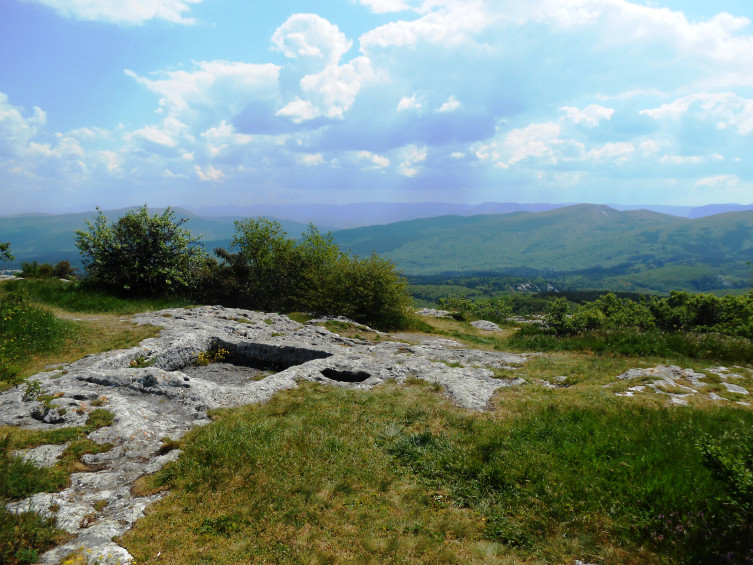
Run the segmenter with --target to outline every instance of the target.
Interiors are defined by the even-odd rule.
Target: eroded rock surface
[[[495,379],[493,369],[512,369],[525,362],[525,356],[467,349],[440,339],[416,345],[391,341],[373,342],[344,338],[317,325],[302,325],[284,316],[218,307],[202,307],[193,309],[173,309],[134,316],[136,322],[164,327],[161,336],[143,341],[138,347],[89,356],[62,368],[34,376],[44,393],[55,396],[48,407],[37,401],[24,400],[22,386],[0,394],[0,424],[45,429],[85,424],[88,413],[99,404],[115,413],[114,423],[88,435],[98,444],[111,443],[113,447],[109,452],[84,456],[84,462],[96,471],[72,474],[70,487],[59,493],[42,493],[7,505],[14,512],[30,510],[55,517],[59,526],[76,536],[71,542],[45,553],[40,563],[58,563],[72,551],[81,551],[91,563],[131,563],[131,555],[111,540],[129,529],[148,506],[162,495],[137,498],[130,491],[136,478],[155,471],[180,455],[177,449],[161,455],[162,438],[178,439],[194,426],[208,423],[207,409],[266,401],[278,391],[296,386],[302,380],[367,390],[391,378],[399,383],[413,377],[442,385],[451,399],[467,409],[483,410],[497,388],[525,383],[523,379]],[[226,359],[206,367],[194,367],[199,353],[220,348],[229,352]],[[26,454],[30,459],[50,464],[62,449],[44,446]]]
[[[716,385],[717,392],[731,393],[741,398],[750,395],[750,391],[743,386],[753,387],[753,380],[736,373],[725,367],[714,367],[706,369],[702,372],[697,372],[691,369],[685,369],[672,365],[666,366],[661,365],[650,368],[631,369],[615,378],[622,381],[637,381],[641,384],[634,385],[621,392],[617,392],[616,396],[630,397],[651,391],[658,394],[668,395],[672,403],[678,405],[687,405],[690,398],[703,396],[714,401],[721,401],[730,402],[729,398],[722,397],[711,389]],[[748,402],[740,400],[734,400],[739,404],[749,406]],[[737,384],[728,381],[731,379],[738,380]],[[709,374],[717,378],[711,381]]]

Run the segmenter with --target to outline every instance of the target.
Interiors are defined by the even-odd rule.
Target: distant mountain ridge
[[[750,287],[751,277],[747,261],[753,260],[753,206],[719,205],[699,208],[695,219],[645,210],[619,210],[603,205],[535,205],[534,212],[521,209],[530,205],[490,203],[463,208],[463,212],[508,210],[504,213],[450,214],[336,231],[332,234],[341,248],[364,256],[374,251],[395,261],[399,269],[408,275],[473,274],[511,275],[558,281],[559,287],[567,286],[639,291],[667,291],[671,289],[718,290]],[[81,261],[73,235],[97,214],[89,213],[0,217],[0,241],[9,241],[17,261],[2,268],[18,268],[22,262],[36,261],[53,263],[65,259],[78,266]],[[234,233],[233,221],[251,215],[204,216],[176,207],[176,216],[191,218],[185,226],[201,238],[208,250],[229,245]],[[317,217],[336,219],[323,213],[347,211],[355,217],[364,205],[322,206],[321,210],[312,210],[308,222]],[[409,215],[417,211],[406,205],[389,205],[371,212],[373,218],[399,213]],[[296,237],[307,229],[307,223],[281,218],[280,223],[291,237]],[[427,213],[456,209],[459,205],[436,203],[423,211]],[[123,215],[128,209],[104,212],[111,222]],[[727,207],[745,208],[741,211],[704,215]]]
[[[333,229],[345,229],[448,215],[469,216],[484,214],[506,214],[514,212],[542,212],[572,206],[577,203],[531,203],[489,202],[478,204],[463,204],[438,202],[408,203],[372,202],[368,203],[334,204],[261,204],[250,206],[224,206],[197,208],[191,210],[195,213],[202,216],[234,215],[253,216],[267,216],[305,223],[313,223],[320,226],[329,226]],[[619,211],[638,210],[642,209],[675,216],[695,218],[733,211],[753,210],[753,205],[729,204],[716,204],[698,207],[686,206],[652,205],[616,205],[610,204],[609,207]]]
[[[364,256],[373,251],[393,260],[403,272],[412,275],[494,273],[567,280],[571,285],[639,291],[667,291],[671,289],[716,290],[750,287],[750,269],[745,263],[753,258],[753,211],[732,212],[695,219],[682,218],[645,210],[621,211],[598,205],[577,205],[538,213],[519,212],[503,215],[447,216],[339,231],[333,235],[342,248]]]

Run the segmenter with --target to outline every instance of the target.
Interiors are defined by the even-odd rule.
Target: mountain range
[[[448,210],[457,212],[460,205],[436,203],[418,208],[403,204],[322,206],[305,217],[300,205],[275,209],[284,215],[281,225],[293,237],[303,232],[314,217],[332,221],[318,224],[324,232],[333,224],[370,219],[378,224],[334,231],[332,235],[341,248],[362,256],[375,252],[394,261],[404,274],[416,276],[512,276],[557,281],[559,286],[659,292],[675,289],[698,290],[722,290],[750,288],[750,266],[745,264],[753,259],[753,206],[721,205],[684,209],[685,216],[642,210],[619,210],[603,205],[508,204],[496,203],[462,209],[463,213],[436,215]],[[19,267],[22,261],[55,262],[65,259],[80,266],[80,258],[74,242],[74,230],[85,229],[85,221],[93,219],[93,213],[0,217],[0,241],[9,241],[17,260],[11,267]],[[192,218],[184,225],[203,240],[208,250],[229,245],[234,229],[233,221],[249,215],[241,209],[224,216],[205,216],[177,207],[175,216]],[[434,216],[380,224],[374,220],[402,215],[412,216],[421,211]],[[110,221],[122,216],[128,209],[104,212]],[[274,209],[264,209],[269,217]]]

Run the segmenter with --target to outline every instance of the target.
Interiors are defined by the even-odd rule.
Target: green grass
[[[110,444],[100,445],[86,438],[86,434],[100,427],[110,425],[114,417],[112,412],[102,408],[91,411],[85,426],[61,428],[50,430],[29,430],[10,427],[0,427],[0,563],[34,563],[45,550],[66,540],[69,536],[56,528],[54,519],[47,519],[33,513],[13,514],[4,509],[6,501],[20,499],[37,492],[55,492],[67,487],[71,472],[88,470],[81,462],[81,457],[88,453],[101,453],[112,448]],[[40,468],[11,454],[14,450],[48,444],[58,444],[70,442],[58,461],[52,468]]]
[[[390,383],[367,393],[306,384],[275,396],[268,404],[218,412],[214,424],[193,432],[181,442],[182,458],[145,481],[155,490],[169,486],[171,493],[119,541],[142,563],[151,562],[159,551],[165,563],[305,562],[332,563],[547,562],[664,563],[719,562],[725,552],[747,551],[753,541],[753,531],[727,518],[724,488],[704,465],[698,442],[704,433],[718,438],[723,432],[748,430],[753,423],[752,411],[726,407],[683,409],[619,399],[599,385],[584,383],[566,391],[514,390],[501,394],[494,414],[475,414],[452,407],[437,388],[418,380],[403,388]]]
[[[76,334],[76,326],[71,322],[58,319],[53,314],[35,307],[23,293],[10,295],[4,294],[0,296],[0,381],[16,383],[21,368],[34,355],[51,352],[60,349],[66,340]]]
[[[141,299],[123,298],[104,292],[89,289],[79,282],[71,282],[65,283],[58,280],[35,279],[33,280],[11,280],[0,285],[0,290],[7,292],[14,292],[22,289],[28,293],[34,300],[49,306],[53,306],[74,312],[129,314],[170,308],[185,307],[191,304],[188,300],[180,297],[148,298]]]
[[[636,329],[608,330],[587,331],[574,336],[559,337],[533,326],[522,327],[499,346],[524,351],[585,351],[603,355],[616,355],[646,357],[656,357],[705,360],[720,363],[753,363],[753,340],[732,337],[714,333],[663,332],[658,330],[641,331]]]

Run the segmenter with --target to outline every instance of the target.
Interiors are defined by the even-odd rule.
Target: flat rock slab
[[[0,393],[0,424],[37,429],[51,429],[84,424],[88,414],[99,405],[115,414],[112,425],[92,432],[88,437],[99,444],[110,443],[114,446],[108,453],[84,455],[84,462],[98,471],[72,474],[70,487],[58,493],[41,493],[7,505],[15,513],[30,510],[56,518],[58,526],[75,535],[71,541],[44,554],[40,563],[60,563],[66,555],[80,550],[90,563],[132,563],[127,551],[110,540],[128,530],[148,506],[163,495],[136,498],[130,487],[139,476],[154,472],[180,455],[177,450],[160,455],[163,437],[177,440],[194,426],[208,423],[207,410],[266,401],[278,391],[295,387],[302,380],[366,390],[392,379],[399,384],[416,377],[443,386],[448,396],[460,406],[475,410],[485,410],[495,389],[524,383],[524,379],[497,379],[493,369],[514,369],[526,361],[525,355],[467,349],[440,339],[417,345],[391,341],[373,342],[344,338],[317,325],[302,325],[284,316],[218,307],[202,307],[191,309],[171,309],[134,316],[138,323],[163,327],[160,337],[145,340],[137,347],[89,356],[59,369],[35,375],[44,393],[55,395],[51,409],[36,401],[24,401],[22,386]],[[223,362],[196,368],[197,354],[220,348],[229,352]],[[43,446],[27,456],[40,463],[52,462],[59,447]]]
[[[500,331],[501,329],[497,324],[486,320],[479,320],[470,323],[474,328],[486,331]]]

